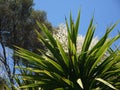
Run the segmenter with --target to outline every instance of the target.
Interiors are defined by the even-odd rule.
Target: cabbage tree
[[[113,50],[110,48],[113,43],[120,38],[119,34],[112,38],[108,38],[108,37],[110,33],[114,28],[117,24],[117,23],[114,24],[107,28],[106,31],[99,41],[90,49],[90,45],[94,36],[95,31],[96,27],[93,23],[93,17],[91,20],[87,31],[81,51],[78,54],[77,49],[77,38],[80,20],[80,13],[79,11],[78,16],[76,22],[73,22],[71,13],[70,16],[70,21],[69,25],[67,20],[66,19],[66,23],[68,35],[67,40],[68,38],[68,52],[66,53],[61,44],[59,40],[54,38],[52,34],[49,31],[46,26],[37,22],[39,27],[44,33],[47,38],[46,40],[40,33],[36,31],[36,32],[38,36],[38,40],[44,44],[49,51],[49,53],[44,52],[43,50],[39,50],[42,54],[43,55],[39,55],[32,52],[19,47],[16,47],[19,49],[16,51],[18,56],[32,63],[32,66],[28,67],[18,67],[22,70],[28,71],[26,72],[28,73],[23,73],[18,76],[22,77],[23,81],[24,82],[28,82],[21,86],[18,88],[23,88],[29,90],[35,90],[35,88],[42,90],[110,90],[114,89],[115,90],[119,90],[120,88],[120,51],[119,49]]]

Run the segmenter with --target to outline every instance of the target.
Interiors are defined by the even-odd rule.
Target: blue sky
[[[94,15],[94,21],[97,27],[96,31],[96,35],[99,37],[101,37],[104,33],[107,26],[109,26],[119,20],[120,20],[120,0],[34,0],[34,9],[39,10],[43,10],[47,12],[47,16],[48,20],[49,21],[51,22],[53,26],[57,26],[61,23],[65,23],[65,15],[69,20],[69,14],[71,10],[74,19],[76,19],[77,15],[79,9],[81,9],[81,20],[79,34],[83,34],[83,36],[86,32],[87,28],[89,24],[89,22],[92,16]],[[120,30],[120,24],[119,24],[112,33],[111,36],[111,37],[117,34],[117,31]]]

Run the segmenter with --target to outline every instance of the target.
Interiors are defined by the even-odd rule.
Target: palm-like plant
[[[41,51],[42,55],[38,55],[22,48],[16,47],[18,48],[17,53],[20,57],[25,59],[29,61],[33,65],[30,67],[18,67],[21,69],[26,70],[30,73],[25,73],[20,76],[27,82],[32,82],[30,83],[19,87],[28,89],[26,88],[32,87],[33,90],[36,88],[39,90],[38,88],[41,88],[41,90],[103,90],[120,89],[120,54],[119,56],[120,52],[119,50],[115,51],[113,51],[110,47],[113,42],[120,38],[120,34],[110,39],[107,38],[109,34],[114,28],[117,24],[115,24],[107,28],[106,32],[104,35],[92,49],[89,49],[95,30],[95,26],[93,24],[93,17],[91,20],[88,29],[81,52],[77,53],[77,48],[76,43],[80,18],[80,13],[79,11],[78,16],[78,17],[75,23],[75,25],[72,19],[72,15],[70,13],[70,27],[66,19],[66,24],[68,32],[68,52],[66,53],[58,40],[54,39],[52,35],[46,27],[45,25],[41,25],[38,21],[38,26],[42,29],[47,38],[48,39],[44,39],[41,34],[37,32],[38,36],[38,39],[43,42],[43,43],[47,48],[50,52],[50,54],[46,54],[44,51],[38,50]],[[107,53],[108,53],[104,59],[103,56]]]

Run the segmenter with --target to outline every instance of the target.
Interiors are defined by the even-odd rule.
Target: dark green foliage
[[[1,41],[5,42],[5,45],[11,48],[14,48],[13,45],[16,45],[36,52],[37,47],[38,48],[42,48],[44,47],[40,44],[41,43],[37,41],[36,36],[35,29],[37,28],[36,21],[36,20],[40,21],[40,22],[45,24],[50,30],[52,30],[52,26],[51,25],[47,20],[46,13],[43,11],[37,11],[33,10],[32,5],[33,7],[33,0],[9,0],[7,1],[1,0],[0,7],[1,7],[0,10],[0,36],[4,39]],[[40,29],[39,32],[41,31]]]

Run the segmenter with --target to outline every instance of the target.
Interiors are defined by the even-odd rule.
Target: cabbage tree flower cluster
[[[68,52],[68,42],[67,35],[68,37],[67,28],[65,24],[61,24],[57,27],[59,28],[56,28],[56,29],[53,33],[54,38],[58,40],[59,40],[65,51],[66,52]],[[85,36],[79,34],[77,38],[77,52],[80,52],[82,48],[82,46],[84,42]],[[98,38],[96,37],[94,38],[93,38],[92,42],[89,49],[90,49],[98,42]]]

